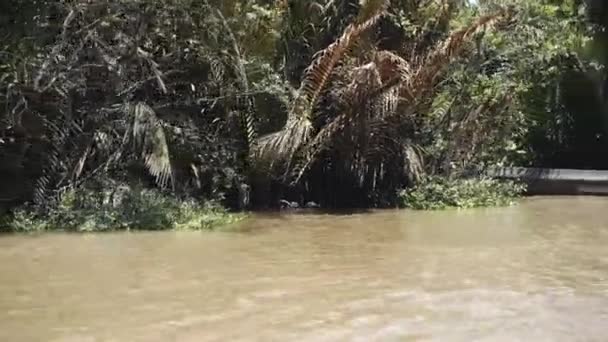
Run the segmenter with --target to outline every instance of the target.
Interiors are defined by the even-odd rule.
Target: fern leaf
[[[455,101],[454,97],[449,90],[437,94],[433,100],[430,110],[428,114],[429,118],[436,120],[442,120],[450,111]]]

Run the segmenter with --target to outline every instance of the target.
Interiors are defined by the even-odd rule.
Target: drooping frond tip
[[[387,10],[390,4],[390,0],[361,0],[361,7],[357,18],[357,22],[362,23],[372,19],[376,18],[380,14]]]
[[[444,43],[443,48],[443,52],[449,56],[456,54],[465,40],[484,29],[492,26],[498,22],[510,16],[512,12],[508,10],[502,9],[501,10],[493,14],[481,17],[469,26],[457,31],[453,32],[448,39]]]
[[[312,134],[312,123],[308,120],[296,118],[290,118],[285,127],[280,131],[262,137],[256,141],[256,144],[252,150],[254,160],[261,161],[267,161],[271,166],[278,162],[279,163],[283,162],[285,158],[289,158],[296,153],[300,146],[304,145]]]
[[[419,66],[412,78],[413,97],[417,97],[434,86],[442,71],[452,60],[463,52],[467,42],[473,35],[502,21],[511,18],[513,14],[512,9],[503,9],[493,14],[484,16],[464,28],[451,33],[448,38],[435,47],[426,58],[425,62]]]
[[[153,109],[147,105],[140,102],[130,108],[133,116],[132,135],[137,147],[141,150],[145,165],[151,175],[155,177],[157,183],[161,186],[166,186],[169,181],[173,180],[173,174],[168,144],[163,128]]]

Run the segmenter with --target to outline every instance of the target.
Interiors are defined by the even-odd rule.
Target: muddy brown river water
[[[529,198],[519,205],[507,208],[435,212],[389,211],[336,215],[314,214],[254,215],[232,232],[169,232],[151,233],[12,235],[0,236],[0,341],[445,341],[608,341],[608,198],[587,197]]]

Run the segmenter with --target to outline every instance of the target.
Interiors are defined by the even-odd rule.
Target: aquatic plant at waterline
[[[510,181],[501,181],[490,179],[451,179],[443,177],[428,177],[416,186],[399,192],[400,204],[403,207],[420,210],[432,210],[452,208],[468,208],[502,206],[507,206],[515,203],[515,202],[526,189],[525,185]]]

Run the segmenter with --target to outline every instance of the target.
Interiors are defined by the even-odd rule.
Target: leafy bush
[[[91,188],[65,191],[60,197],[59,203],[52,209],[48,210],[26,207],[15,210],[10,218],[0,225],[1,229],[18,232],[26,232],[58,230],[85,232],[96,231],[130,230],[209,229],[238,221],[242,216],[228,212],[220,206],[212,202],[201,204],[193,200],[182,200],[163,194],[156,190],[118,186],[105,190],[97,191]]]
[[[491,179],[451,179],[440,177],[431,177],[414,187],[400,192],[401,204],[405,207],[420,210],[433,210],[451,208],[466,208],[500,206],[504,206],[513,204],[515,199],[522,194],[525,189],[524,185],[513,182],[504,182]]]

